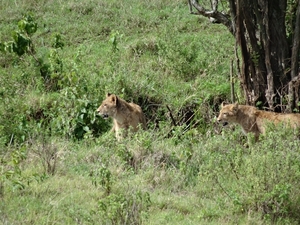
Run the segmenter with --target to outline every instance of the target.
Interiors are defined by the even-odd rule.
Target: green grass
[[[205,138],[198,135],[197,139],[186,137],[178,144],[174,144],[175,138],[165,140],[150,131],[138,133],[132,142],[125,141],[118,144],[110,141],[114,138],[107,134],[96,141],[88,140],[75,143],[57,139],[49,140],[44,144],[40,141],[34,141],[26,148],[28,157],[20,163],[21,174],[15,174],[9,179],[4,179],[4,190],[0,207],[2,222],[6,224],[72,224],[76,223],[93,224],[97,223],[106,224],[123,223],[120,218],[125,218],[136,223],[147,224],[240,224],[248,223],[255,224],[268,223],[275,220],[277,224],[296,224],[299,217],[299,192],[297,185],[299,178],[299,154],[293,150],[300,147],[298,142],[290,132],[270,132],[266,139],[246,149],[238,131],[232,136],[225,132],[224,137],[220,136]],[[54,148],[57,155],[54,175],[47,174],[43,163],[46,157]],[[279,140],[278,133],[288,139],[283,142]],[[134,160],[127,160],[125,153],[129,153]],[[109,212],[100,207],[101,202],[105,204]],[[108,178],[103,171],[109,171],[110,177]],[[21,189],[16,180],[25,186]],[[270,210],[269,214],[265,214],[265,210]],[[109,193],[106,185],[110,184]]]
[[[33,55],[27,54],[20,56],[8,52],[0,54],[0,223],[5,224],[271,224],[298,224],[299,218],[299,142],[292,131],[282,129],[270,132],[259,143],[253,144],[242,136],[238,127],[223,129],[214,123],[220,101],[229,99],[230,93],[229,75],[231,61],[234,57],[234,39],[222,25],[210,24],[206,19],[189,14],[187,2],[182,0],[168,2],[155,0],[149,1],[97,1],[93,0],[83,1],[42,1],[28,0],[16,1],[2,0],[0,11],[0,43],[7,43],[13,40],[12,33],[18,30],[18,22],[27,14],[31,14],[39,28],[30,38],[34,46]],[[112,92],[127,100],[137,102],[146,114],[148,129],[118,143],[113,134],[108,133],[111,123],[97,116],[95,111],[107,92]],[[63,48],[55,48],[58,33],[62,38]],[[192,121],[188,124],[185,117],[189,114],[194,114]],[[173,126],[172,116],[178,126]]]

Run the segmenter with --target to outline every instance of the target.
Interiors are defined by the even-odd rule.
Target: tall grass
[[[154,135],[152,131],[138,132],[131,141],[125,140],[120,143],[112,142],[113,136],[107,135],[97,138],[96,142],[89,139],[76,143],[55,139],[41,139],[26,145],[26,157],[19,165],[21,172],[12,174],[9,179],[4,179],[4,190],[1,205],[2,222],[9,224],[30,223],[74,223],[79,221],[83,223],[120,224],[198,224],[206,223],[210,224],[260,223],[296,224],[299,218],[299,195],[297,185],[299,178],[299,154],[295,150],[299,148],[298,140],[294,138],[293,132],[282,130],[268,133],[264,140],[245,149],[244,144],[248,142],[242,138],[236,130],[232,136],[228,131],[222,136],[207,137],[200,135],[189,134],[181,137],[178,143],[178,136],[167,139],[160,137],[164,130],[158,130]],[[42,154],[53,154],[53,148],[55,155],[55,170],[48,171],[44,166],[48,158]],[[285,137],[284,143],[278,139],[280,135]],[[21,150],[15,147],[14,152]],[[26,220],[20,220],[25,215]]]

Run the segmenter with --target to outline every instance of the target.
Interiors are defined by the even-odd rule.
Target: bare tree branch
[[[205,9],[203,6],[199,5],[198,1],[196,0],[190,0],[190,3],[198,12],[192,14],[201,15],[208,18],[213,18],[215,23],[221,23],[226,26],[231,33],[234,34],[234,29],[233,24],[230,18],[230,15],[222,12],[217,11],[218,5],[218,0],[213,0],[212,3],[212,10]]]
[[[218,11],[218,0],[212,0],[211,5],[212,3],[212,8],[214,12]]]
[[[232,34],[235,35],[236,29],[236,4],[235,0],[229,0],[229,4],[231,16],[232,26]]]

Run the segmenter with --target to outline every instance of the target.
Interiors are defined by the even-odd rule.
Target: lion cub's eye
[[[224,116],[227,116],[229,114],[227,113],[223,113]]]

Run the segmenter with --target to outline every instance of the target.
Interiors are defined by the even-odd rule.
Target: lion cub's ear
[[[118,98],[115,94],[111,94],[110,97],[111,102],[115,105],[119,104],[118,103]]]
[[[112,93],[107,93],[106,96],[107,99],[111,94]]]
[[[227,104],[224,100],[221,104],[222,109],[225,105],[229,104],[228,103]]]
[[[238,103],[236,103],[238,102],[234,103],[232,109],[233,111],[237,111],[238,109]]]

